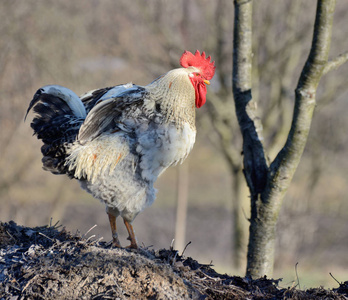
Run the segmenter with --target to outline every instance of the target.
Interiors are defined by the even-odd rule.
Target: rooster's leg
[[[121,245],[119,240],[118,237],[116,225],[116,217],[113,215],[109,213],[108,214],[109,220],[112,233],[112,236],[113,240],[112,245],[115,247],[121,248]]]
[[[128,240],[132,241],[131,242],[130,246],[126,247],[128,248],[132,248],[136,249],[138,248],[134,231],[132,225],[125,219],[124,218],[124,223],[126,227],[129,234]]]

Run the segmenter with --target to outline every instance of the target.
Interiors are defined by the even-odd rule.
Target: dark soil
[[[109,244],[99,241],[73,235],[58,226],[47,226],[32,228],[19,226],[12,221],[8,223],[0,223],[0,299],[135,299],[348,299],[348,282],[342,283],[338,289],[328,290],[317,288],[303,291],[295,288],[282,288],[278,286],[279,280],[263,278],[255,280],[244,278],[218,274],[208,265],[201,264],[191,258],[182,256],[174,249],[153,250],[148,248],[142,248],[138,250],[120,249],[112,249]]]

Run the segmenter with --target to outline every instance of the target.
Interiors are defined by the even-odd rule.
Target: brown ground
[[[141,248],[137,250],[113,249],[106,243],[72,235],[64,230],[54,226],[50,227],[45,226],[33,228],[19,226],[12,221],[8,223],[0,223],[0,299],[152,299],[348,299],[348,282],[342,283],[338,289],[326,290],[322,288],[310,289],[305,291],[294,288],[280,288],[277,280],[263,278],[256,280],[219,274],[214,271],[210,266],[201,264],[191,258],[179,255],[177,251],[173,249],[152,250],[148,248]]]

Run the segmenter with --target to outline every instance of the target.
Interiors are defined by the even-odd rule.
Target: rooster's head
[[[195,90],[196,103],[196,107],[199,108],[205,104],[206,100],[206,94],[207,90],[205,84],[210,84],[209,80],[214,76],[215,70],[214,62],[215,61],[211,62],[211,56],[206,57],[205,52],[202,52],[202,54],[197,50],[194,55],[190,51],[185,51],[182,55],[180,59],[180,63],[182,67],[186,68],[193,71],[188,73],[189,78]]]

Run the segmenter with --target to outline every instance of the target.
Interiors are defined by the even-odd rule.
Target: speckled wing
[[[88,114],[80,129],[78,136],[78,140],[80,144],[83,144],[94,139],[102,134],[115,132],[121,130],[127,130],[124,125],[123,120],[127,114],[128,117],[132,112],[136,113],[138,107],[144,104],[144,99],[145,89],[139,86],[135,86],[121,93],[116,94],[114,98],[106,93]]]
[[[66,163],[69,167],[69,170],[75,170],[74,176],[79,179],[86,178],[93,183],[102,174],[111,174],[119,163],[131,152],[132,144],[135,140],[132,136],[132,129],[127,121],[133,118],[135,120],[139,111],[139,107],[143,105],[145,88],[135,87],[117,95],[117,97],[103,100],[96,104],[88,114],[78,133],[77,140],[71,148],[70,153]]]

